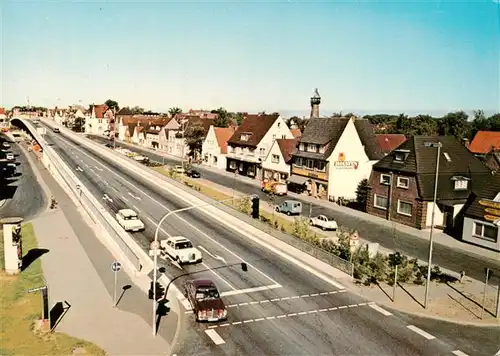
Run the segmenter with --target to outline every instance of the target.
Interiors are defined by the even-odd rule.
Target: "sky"
[[[42,1],[4,0],[0,6],[1,18],[0,106],[9,107],[28,104],[48,107],[100,103],[110,98],[125,106],[139,106],[155,111],[165,111],[172,107],[214,109],[222,106],[231,111],[268,112],[308,115],[310,110],[309,99],[317,87],[322,98],[321,115],[329,115],[334,112],[377,113],[443,113],[448,111],[482,109],[487,113],[500,112],[500,4],[497,0],[469,1],[263,1],[259,2],[241,1],[176,1]]]

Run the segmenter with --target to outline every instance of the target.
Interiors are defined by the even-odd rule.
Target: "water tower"
[[[310,98],[311,112],[310,117],[313,118],[319,118],[319,106],[321,102],[321,98],[319,94],[317,87],[314,92],[312,97]]]

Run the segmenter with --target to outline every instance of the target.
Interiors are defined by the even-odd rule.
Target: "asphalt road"
[[[381,247],[409,255],[424,261],[428,259],[428,242],[410,234],[398,231],[394,238],[394,229],[384,225],[380,225],[372,221],[361,219],[355,216],[336,210],[313,204],[312,211],[313,216],[322,214],[334,217],[340,226],[345,226],[352,229],[356,229],[364,239],[374,243],[379,243]],[[481,281],[485,278],[485,267],[500,271],[500,261],[494,261],[481,256],[455,249],[438,243],[434,243],[433,258],[433,264],[456,272],[465,271],[466,275]],[[197,168],[205,179],[227,187],[232,187],[245,194],[258,194],[262,200],[271,202],[269,196],[261,191],[255,185],[234,179],[229,176],[217,173],[198,165]],[[155,161],[173,165],[180,162],[174,158],[167,158],[132,145],[122,145],[122,146],[146,156]],[[88,137],[101,143],[110,143],[107,139],[102,137],[89,135]],[[288,198],[282,197],[274,199],[276,204]],[[309,209],[305,208],[302,215],[309,216]],[[310,203],[302,200],[303,206],[308,207]]]
[[[215,281],[229,310],[229,319],[227,323],[211,325],[195,323],[190,312],[186,311],[185,324],[176,353],[180,355],[405,355],[451,355],[456,348],[453,340],[444,343],[439,338],[428,340],[420,334],[408,328],[407,321],[393,315],[388,316],[366,304],[365,300],[302,269],[274,253],[252,243],[244,236],[193,210],[180,216],[173,217],[163,225],[162,238],[168,235],[182,235],[191,239],[196,246],[202,246],[205,252],[203,265],[178,267],[165,259],[164,265],[170,278],[187,272],[191,273],[242,261],[248,262],[248,272],[229,267],[207,272],[199,272],[189,278],[207,277]],[[138,211],[147,228],[145,232],[132,235],[144,246],[150,241],[157,222],[167,211],[184,207],[184,203],[131,173],[125,171],[119,166],[103,157],[98,157],[60,135],[49,133],[48,140],[53,142],[53,146],[96,197],[105,201],[110,213],[127,206]],[[105,193],[112,201],[102,199]],[[183,280],[179,279],[177,286],[182,287]]]
[[[47,199],[29,162],[23,150],[18,146],[24,143],[11,143],[11,150],[15,156],[15,161],[17,165],[16,169],[17,175],[0,183],[0,201],[6,199],[5,203],[0,208],[0,217],[7,217],[9,216],[22,217],[27,221],[36,216],[40,211],[46,207]]]

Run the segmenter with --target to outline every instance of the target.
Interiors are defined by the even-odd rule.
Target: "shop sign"
[[[478,201],[479,204],[483,206],[490,207],[488,208],[500,209],[500,202],[496,202],[492,200],[482,199]]]
[[[359,166],[359,162],[357,161],[347,161],[344,153],[342,152],[340,153],[339,153],[337,161],[334,161],[334,167],[341,169],[352,169],[356,170]]]
[[[484,215],[484,219],[488,221],[495,222],[500,220],[500,217],[499,216],[489,215]]]
[[[485,210],[486,213],[497,216],[499,219],[500,217],[500,210],[497,209],[487,208]]]

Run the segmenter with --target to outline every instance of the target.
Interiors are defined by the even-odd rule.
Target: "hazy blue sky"
[[[229,110],[308,113],[310,95],[317,86],[322,97],[322,114],[343,110],[386,112],[437,112],[461,109],[468,110],[481,108],[487,111],[499,111],[499,82],[500,6],[496,0],[367,2],[334,1],[236,2],[154,2],[140,1],[94,2],[5,1],[1,5],[2,52],[0,104],[7,107],[25,103],[28,95],[32,105],[50,106],[77,103],[101,103],[111,97],[123,105],[136,105],[155,110],[165,110],[172,106],[203,108],[225,107]]]

